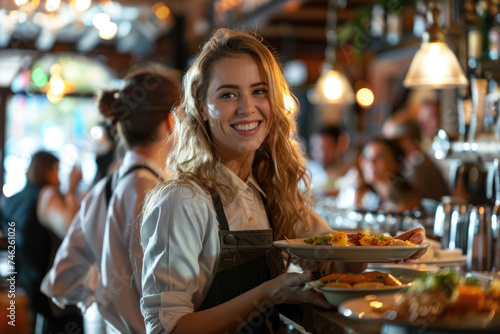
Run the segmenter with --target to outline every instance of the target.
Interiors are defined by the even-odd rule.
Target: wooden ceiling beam
[[[325,31],[324,27],[297,26],[285,24],[273,24],[258,29],[259,34],[266,39],[283,39],[292,38],[297,40],[306,41],[310,41],[324,43],[326,39],[325,35]]]

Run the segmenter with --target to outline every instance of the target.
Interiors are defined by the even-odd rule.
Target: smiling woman
[[[302,291],[300,286],[311,278],[310,274],[283,274],[274,279],[281,271],[282,261],[277,250],[272,250],[273,240],[284,236],[311,236],[330,231],[328,225],[307,208],[304,194],[298,191],[298,182],[306,177],[302,154],[295,140],[295,122],[285,104],[284,96],[292,96],[272,52],[257,38],[246,33],[221,29],[207,43],[184,78],[184,99],[175,112],[177,144],[169,158],[170,179],[162,183],[146,200],[141,236],[144,250],[142,311],[149,331],[165,330],[170,333],[215,333],[240,331],[269,334],[268,322],[277,332],[279,325],[278,313],[274,305],[283,302],[304,302],[329,308],[325,299],[310,291]]]
[[[283,303],[306,303],[326,308],[331,307],[321,295],[302,289],[303,284],[311,279],[311,273],[284,273],[280,250],[272,247],[273,240],[288,237],[308,237],[331,232],[329,226],[307,207],[307,194],[299,190],[299,181],[309,185],[301,150],[296,140],[296,123],[284,97],[292,95],[284,79],[280,66],[269,49],[255,35],[219,28],[205,45],[184,78],[184,99],[174,113],[176,145],[169,157],[170,178],[159,185],[146,198],[141,236],[144,251],[142,311],[148,332],[187,333],[227,333],[242,332],[262,333],[279,332],[279,316],[276,305]]]
[[[227,166],[242,179],[246,179],[250,171],[255,152],[261,145],[269,132],[271,108],[268,95],[268,86],[262,73],[256,61],[251,56],[241,56],[222,59],[214,65],[212,81],[208,87],[207,101],[201,113],[203,121],[208,121],[209,128],[216,151],[220,154],[221,162]]]

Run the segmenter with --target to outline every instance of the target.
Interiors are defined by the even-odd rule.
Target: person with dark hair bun
[[[13,227],[15,232],[16,266],[18,281],[21,287],[25,290],[30,302],[30,306],[36,317],[36,326],[42,329],[41,333],[56,333],[63,332],[67,323],[71,321],[83,331],[83,318],[77,314],[76,309],[62,311],[57,309],[46,296],[40,292],[40,283],[54,259],[54,255],[66,233],[79,207],[76,193],[76,189],[82,177],[79,167],[74,167],[70,174],[69,183],[69,188],[66,194],[61,194],[60,190],[59,169],[59,159],[51,153],[46,151],[38,151],[31,156],[31,161],[26,173],[27,183],[21,192],[5,199],[2,208],[2,219],[0,226],[6,233],[9,227]]]
[[[131,333],[145,333],[144,321],[140,310],[142,258],[138,224],[143,200],[147,192],[160,180],[166,177],[165,164],[173,143],[171,132],[173,125],[172,111],[181,97],[180,78],[177,72],[161,68],[149,68],[133,72],[125,78],[125,85],[121,90],[103,91],[98,94],[98,110],[117,131],[118,139],[127,150],[119,169],[95,185],[86,197],[69,232],[57,254],[55,263],[43,281],[42,290],[62,306],[77,304],[83,312],[95,302],[106,323],[108,332]]]

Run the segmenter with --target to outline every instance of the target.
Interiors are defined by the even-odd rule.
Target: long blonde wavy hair
[[[269,88],[269,97],[272,108],[271,119],[271,130],[262,145],[256,152],[252,169],[254,177],[266,194],[268,208],[273,221],[275,238],[280,240],[284,236],[295,237],[294,224],[304,224],[303,217],[308,213],[309,191],[310,180],[306,173],[303,154],[296,139],[296,123],[291,109],[285,102],[286,97],[292,98],[297,106],[297,101],[290,91],[282,73],[282,69],[271,51],[258,36],[250,33],[222,28],[215,31],[183,78],[184,98],[174,112],[175,120],[175,146],[168,157],[167,166],[172,176],[148,193],[144,207],[144,214],[151,210],[158,201],[171,189],[180,185],[185,185],[192,188],[193,181],[209,192],[218,191],[226,202],[233,199],[233,192],[225,184],[216,181],[220,166],[219,157],[213,146],[207,123],[201,117],[202,106],[206,101],[208,88],[214,66],[221,59],[246,55],[252,56],[261,67],[266,76],[266,80]],[[305,185],[305,191],[301,192],[298,185],[302,181]]]

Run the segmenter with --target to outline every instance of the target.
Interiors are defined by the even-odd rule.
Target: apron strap
[[[264,206],[268,220],[269,223],[272,230],[273,229],[274,231],[274,227],[272,217],[269,210],[267,205],[267,201],[263,194],[261,193],[260,193],[262,201],[263,201]]]
[[[115,172],[108,176],[107,175],[107,180],[105,186],[105,190],[106,206],[108,207],[112,196],[113,190],[114,190],[112,186],[113,179],[115,174],[117,175],[118,171],[115,171]],[[148,166],[144,165],[140,164],[142,165],[137,165],[133,166],[124,173],[116,182],[117,183],[126,176],[134,171],[138,169],[145,169],[152,173],[154,175],[161,181],[163,181],[163,178],[154,170]]]
[[[220,225],[220,230],[229,231],[229,227],[228,222],[224,210],[219,193],[215,191],[210,193],[213,202],[217,217],[217,219]],[[271,229],[275,229],[274,228],[272,220],[272,217],[268,208],[266,199],[262,193],[260,193],[264,206],[266,213]]]
[[[218,192],[215,191],[210,194],[212,198],[218,221],[220,226],[220,230],[229,231],[229,227],[227,219],[224,210],[220,196]]]
[[[161,181],[163,181],[163,179],[155,170],[150,167],[146,165],[140,164],[142,165],[136,165],[127,170],[121,177],[122,178],[126,177],[125,176],[138,169],[145,169],[152,173],[157,178]]]

